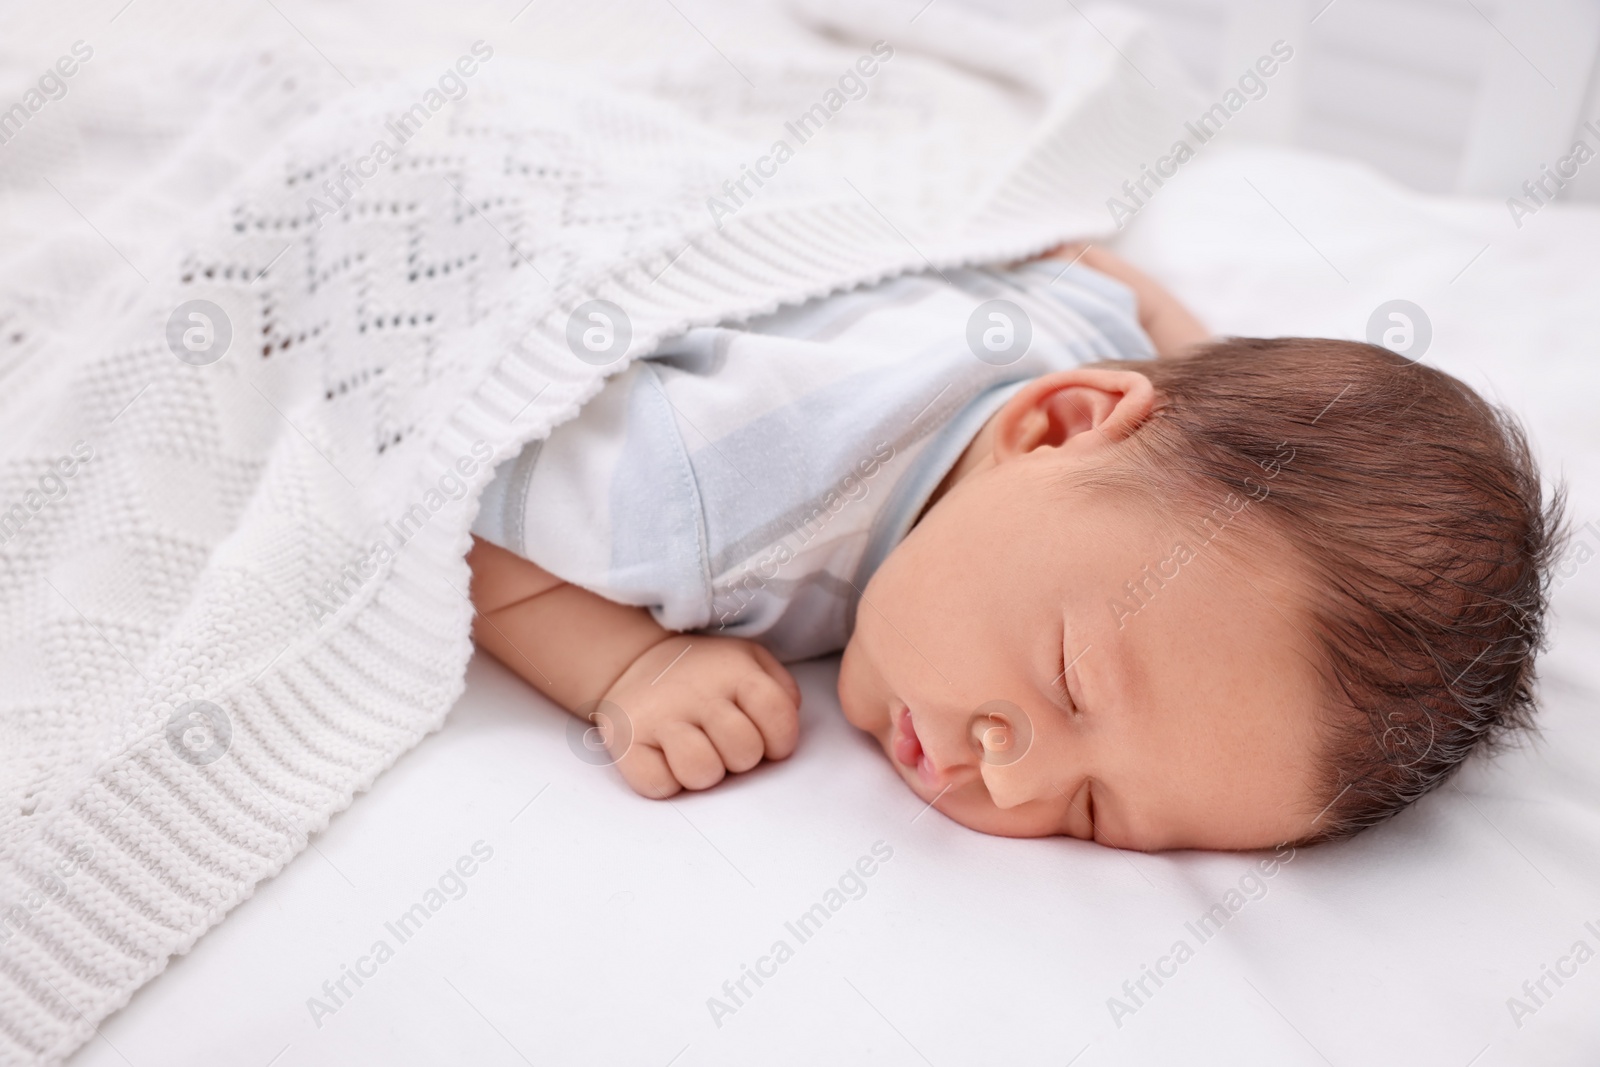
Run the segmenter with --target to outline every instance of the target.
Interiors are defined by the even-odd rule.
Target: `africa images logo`
[[[1178,173],[1180,167],[1195,157],[1199,149],[1218,135],[1226,124],[1250,102],[1262,99],[1269,91],[1268,80],[1294,57],[1294,48],[1281,38],[1271,45],[1269,54],[1261,56],[1237,78],[1236,86],[1225,91],[1219,100],[1193,120],[1183,123],[1186,135],[1173,142],[1168,153],[1157,158],[1153,165],[1141,164],[1139,178],[1124,181],[1122,191],[1126,199],[1111,196],[1105,203],[1113,223],[1119,231],[1147,204],[1157,190]]]
[[[231,320],[224,310],[214,302],[203,299],[191,299],[179,304],[173,311],[166,322],[165,335],[169,350],[181,361],[192,366],[207,366],[220,360],[229,349],[232,338]]]

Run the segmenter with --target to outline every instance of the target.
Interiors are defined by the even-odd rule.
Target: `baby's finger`
[[[773,759],[783,759],[792,754],[797,744],[799,731],[797,703],[792,694],[777,680],[765,673],[749,672],[740,679],[735,692],[735,701],[739,708],[758,729],[764,741],[766,757]]]
[[[653,799],[665,799],[681,791],[682,786],[674,776],[662,751],[651,745],[634,743],[615,764],[630,788],[643,796]]]
[[[790,672],[769,650],[757,643],[751,642],[751,651],[764,671],[776,681],[789,695],[793,706],[797,709],[801,703],[801,693],[798,685]]]
[[[726,767],[714,746],[699,726],[690,722],[675,722],[663,728],[659,736],[662,751],[675,779],[687,789],[700,790],[713,786],[726,776]]]
[[[720,701],[710,707],[702,720],[702,728],[720,756],[727,770],[737,773],[749,770],[760,762],[765,752],[764,738],[747,714],[731,701]]]

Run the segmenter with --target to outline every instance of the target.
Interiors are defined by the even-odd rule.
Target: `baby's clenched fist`
[[[609,689],[591,714],[617,767],[628,784],[643,796],[662,799],[683,789],[702,790],[719,782],[727,773],[748,771],[763,759],[782,759],[792,754],[798,739],[799,689],[789,672],[763,646],[744,639],[687,634],[671,636],[643,652]]]

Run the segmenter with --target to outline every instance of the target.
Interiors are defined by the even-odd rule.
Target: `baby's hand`
[[[766,648],[744,639],[679,634],[658,643],[641,654],[604,695],[602,704],[591,712],[620,773],[636,793],[661,800],[683,789],[706,789],[720,781],[728,771],[744,772],[765,758],[782,759],[792,754],[798,739],[799,690],[791,675]]]

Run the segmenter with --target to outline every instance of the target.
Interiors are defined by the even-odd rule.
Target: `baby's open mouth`
[[[909,708],[902,705],[895,717],[895,730],[891,746],[894,757],[902,766],[914,771],[921,783],[930,789],[937,789],[938,772],[924,751],[917,734]]]

